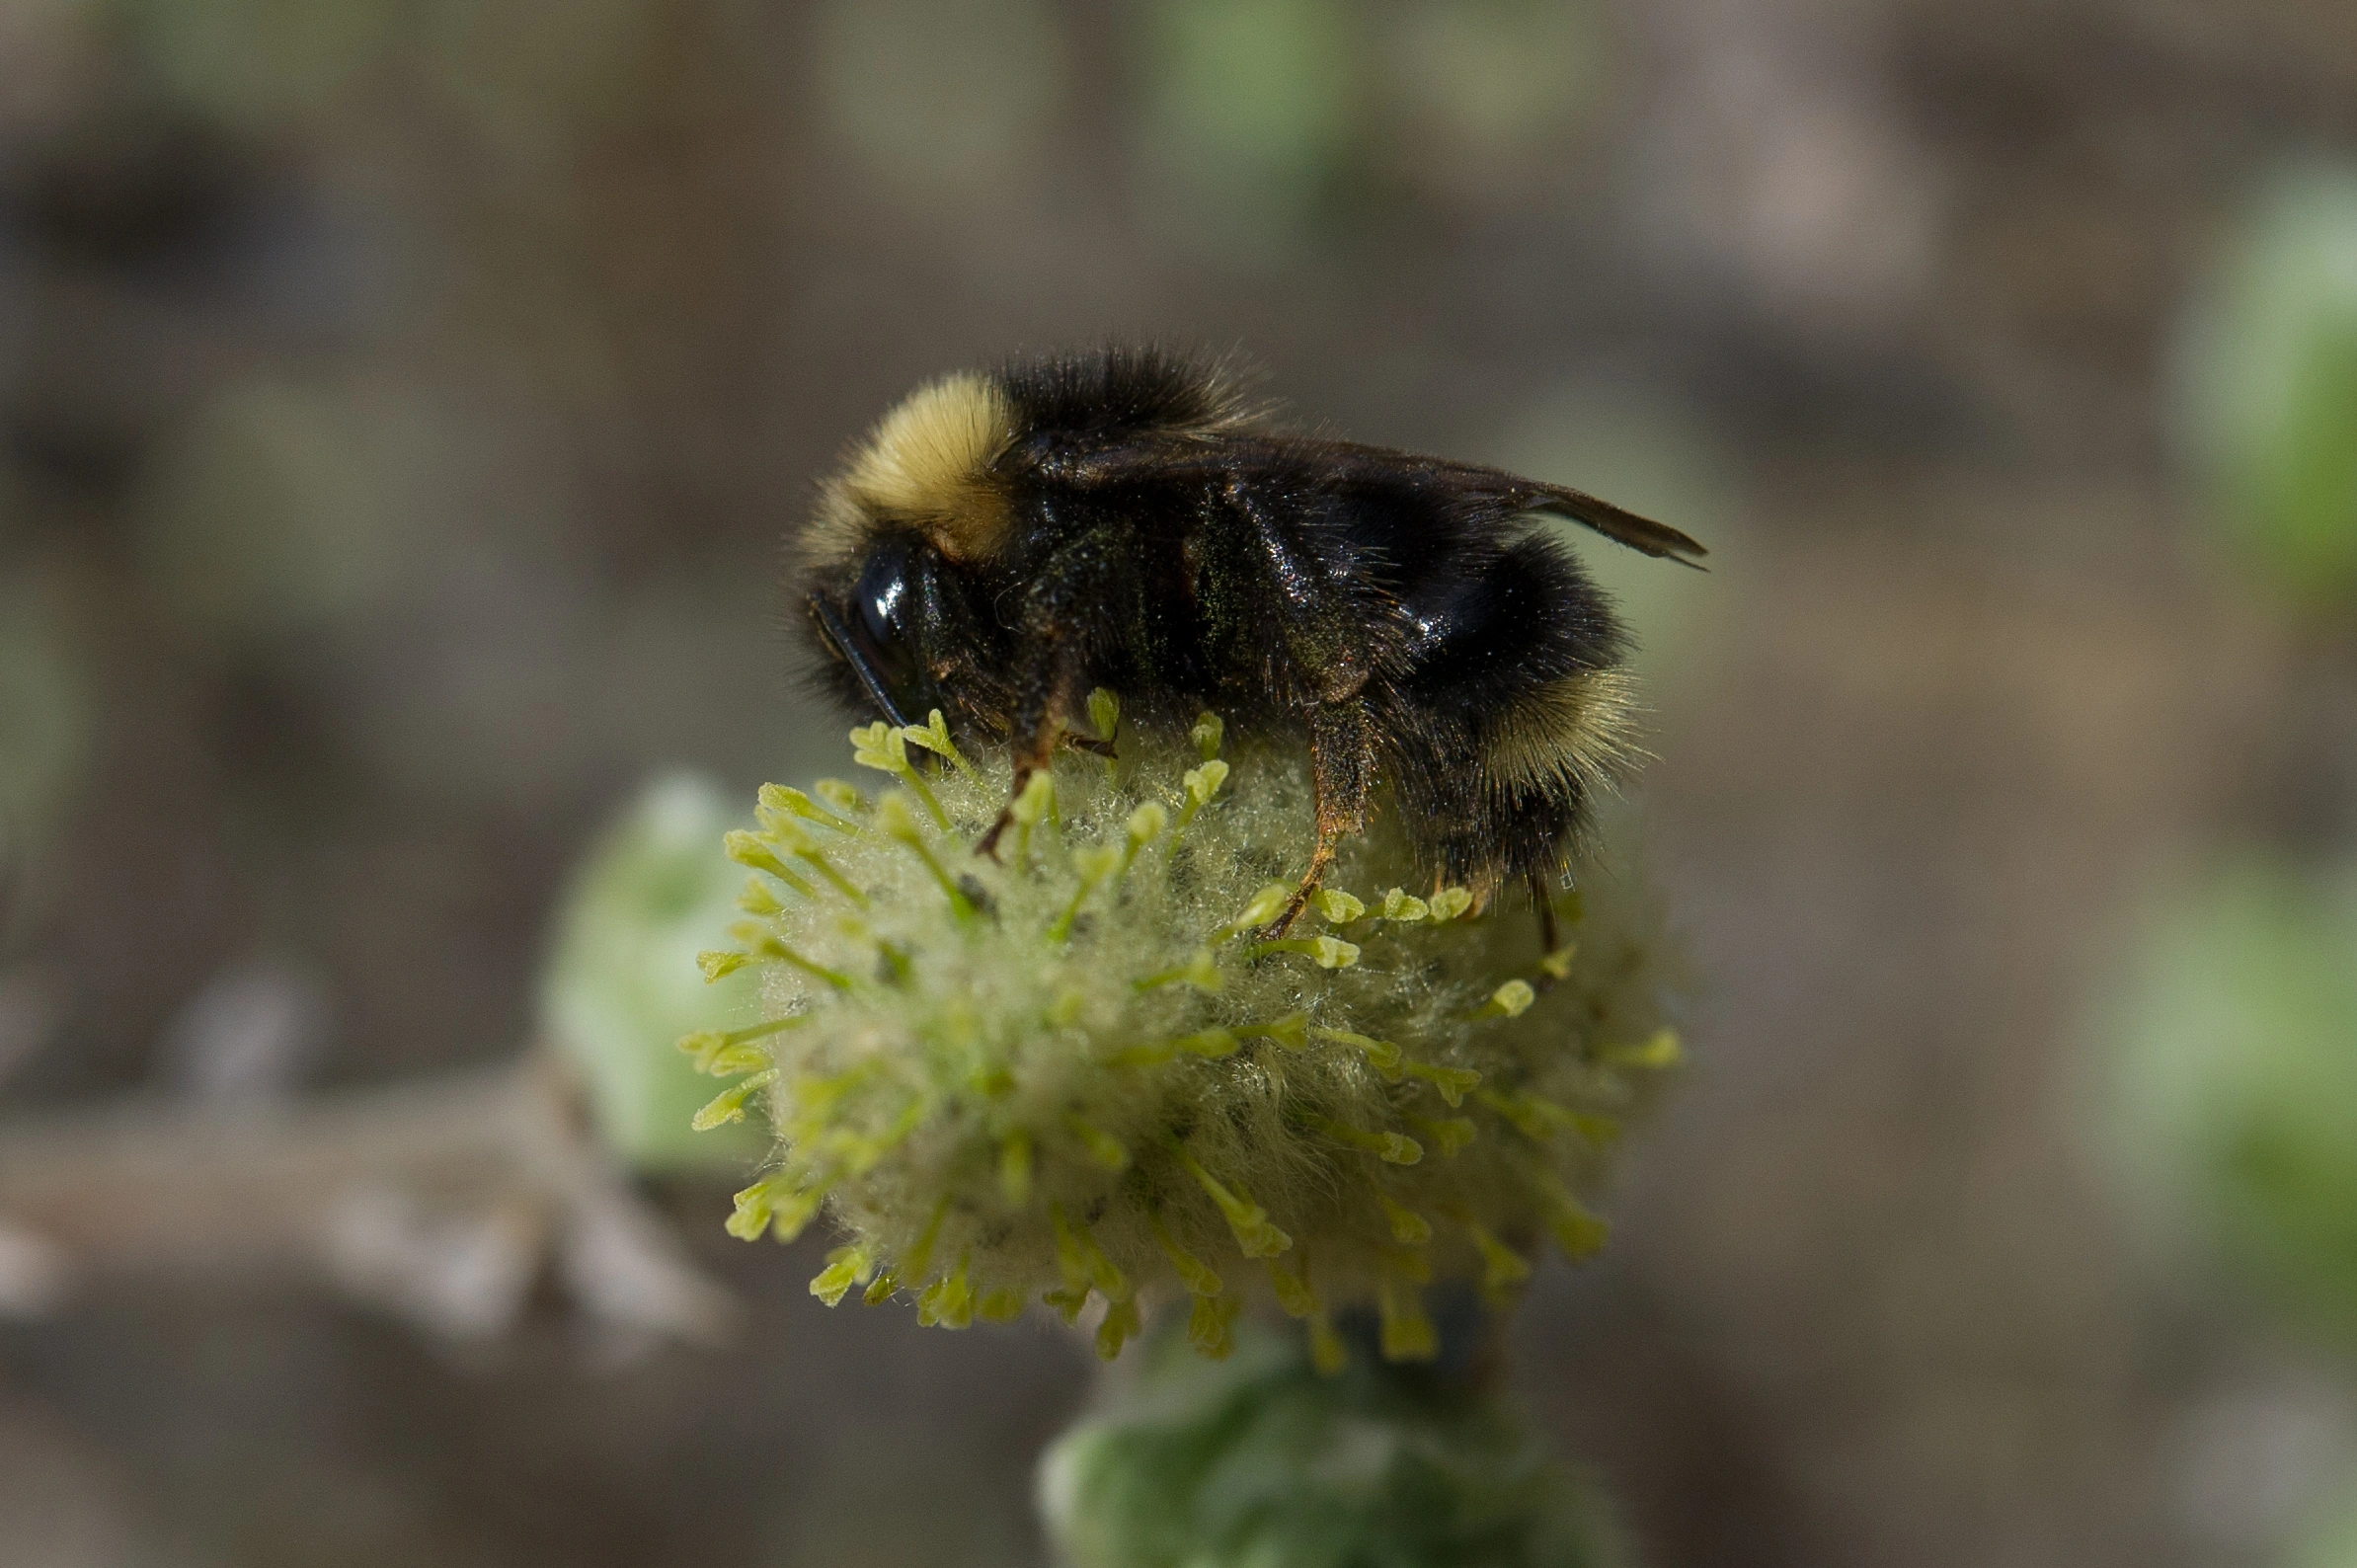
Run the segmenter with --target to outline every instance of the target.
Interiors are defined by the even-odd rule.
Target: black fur
[[[1703,550],[1687,536],[1581,494],[1473,465],[1273,431],[1247,413],[1216,368],[1148,348],[1029,360],[996,373],[1018,431],[987,476],[1014,522],[989,558],[961,563],[942,554],[917,519],[873,518],[870,555],[812,584],[813,617],[837,692],[856,708],[879,706],[853,663],[867,666],[904,721],[940,706],[959,734],[1013,741],[1019,770],[1041,764],[1085,691],[1107,685],[1139,715],[1182,722],[1207,705],[1237,727],[1306,735],[1318,772],[1320,848],[1361,823],[1371,791],[1383,785],[1436,875],[1489,893],[1509,880],[1557,870],[1584,820],[1586,780],[1569,767],[1514,785],[1483,767],[1495,738],[1551,681],[1619,665],[1626,640],[1609,605],[1569,553],[1528,519],[1534,510],[1567,514],[1650,554],[1689,561]]]

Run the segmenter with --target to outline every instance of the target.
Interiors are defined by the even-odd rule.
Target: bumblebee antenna
[[[911,722],[899,710],[874,670],[858,653],[841,621],[820,594],[814,592],[806,599],[813,617],[830,651],[850,668],[889,721],[896,727],[908,727]]]

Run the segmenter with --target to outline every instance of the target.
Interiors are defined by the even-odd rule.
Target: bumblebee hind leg
[[[1340,839],[1364,829],[1372,776],[1371,731],[1363,703],[1356,698],[1312,709],[1309,724],[1316,835],[1308,867],[1282,914],[1263,933],[1269,937],[1281,937],[1299,915],[1335,857]]]

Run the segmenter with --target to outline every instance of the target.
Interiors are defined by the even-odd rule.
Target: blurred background
[[[1298,414],[1356,437],[1492,460],[1598,491],[1704,538],[1709,577],[1588,553],[1645,638],[1657,760],[1637,788],[1649,848],[1705,976],[1685,1083],[1630,1153],[1604,1261],[1543,1274],[1516,1334],[1526,1405],[1610,1491],[1654,1565],[2357,1564],[2357,8],[2313,0],[0,0],[0,1565],[1019,1564],[1040,1561],[1029,1461],[1087,1396],[1085,1353],[1033,1323],[949,1337],[805,1294],[825,1240],[746,1248],[719,1228],[748,1146],[689,1138],[670,1038],[733,1005],[693,981],[736,882],[711,849],[756,783],[843,771],[842,728],[800,688],[780,547],[838,449],[917,379],[1023,349],[1148,333],[1250,353]]]

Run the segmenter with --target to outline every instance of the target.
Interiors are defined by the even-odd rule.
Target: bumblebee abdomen
[[[1557,544],[1537,532],[1523,532],[1486,551],[1457,553],[1454,570],[1438,571],[1402,588],[1399,610],[1409,630],[1407,666],[1390,681],[1390,716],[1378,727],[1387,737],[1395,791],[1446,874],[1486,891],[1510,876],[1554,868],[1575,844],[1592,799],[1633,747],[1635,688],[1624,668],[1626,638],[1604,596]]]

